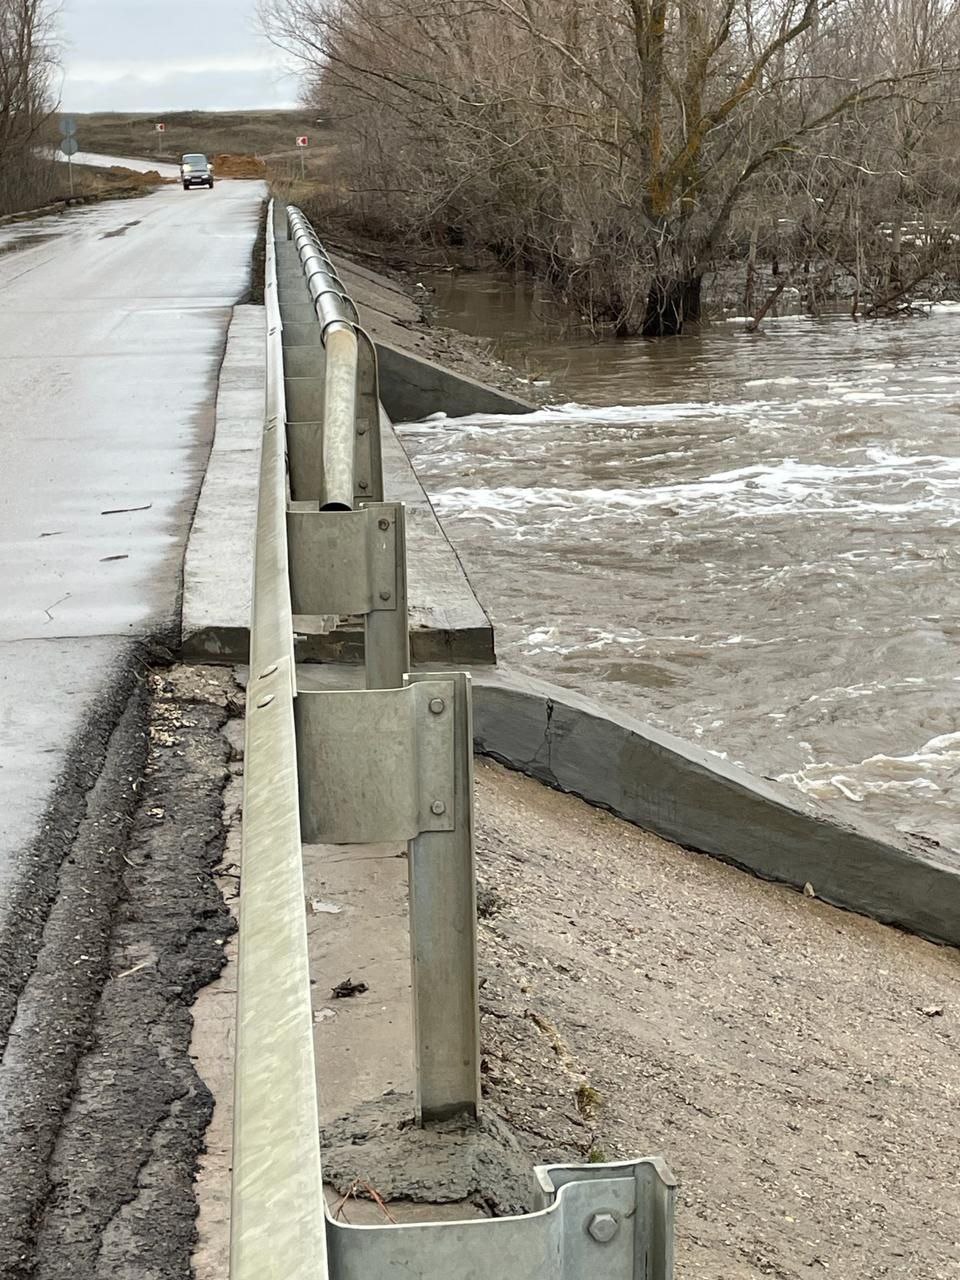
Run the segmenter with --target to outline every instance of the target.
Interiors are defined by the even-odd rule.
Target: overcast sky
[[[204,110],[294,106],[297,98],[296,80],[286,72],[280,55],[258,31],[253,0],[64,0],[60,18],[65,46],[62,109],[76,112],[117,110],[122,111]]]

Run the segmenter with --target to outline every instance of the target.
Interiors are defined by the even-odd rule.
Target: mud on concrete
[[[525,1211],[532,1187],[531,1164],[527,1154],[510,1130],[492,1111],[485,1113],[476,1124],[454,1119],[420,1129],[413,1123],[414,1096],[393,1092],[366,1103],[321,1130],[324,1181],[345,1196],[355,1187],[375,1181],[377,1194],[385,1201],[436,1205],[454,1203],[473,1207],[486,1215],[501,1216]]]
[[[943,1280],[955,1274],[960,1213],[952,1183],[960,1157],[960,955],[679,847],[493,763],[478,761],[476,815],[483,1124],[420,1134],[412,1128],[413,1098],[401,1091],[370,1099],[323,1126],[324,1175],[339,1197],[381,1198],[398,1220],[408,1220],[408,1205],[445,1205],[464,1217],[531,1207],[534,1164],[589,1163],[662,1155],[680,1179],[676,1229],[678,1280],[797,1280],[820,1273],[866,1280]],[[409,1017],[390,997],[394,977],[381,963],[387,928],[378,916],[376,957],[364,953],[350,973],[370,989],[323,1027],[363,1026],[354,1075],[361,1076],[377,1034],[355,1006],[366,1000],[386,1020]],[[328,865],[322,891],[349,905],[337,866]],[[320,1068],[327,1094],[336,1071],[328,1058]],[[367,1221],[385,1220],[373,1203]]]
[[[57,893],[45,925],[36,965],[23,986],[0,1071],[3,1106],[0,1123],[0,1276],[16,1280],[189,1276],[196,1212],[192,1184],[213,1102],[190,1062],[191,1003],[198,990],[219,973],[232,923],[212,876],[223,847],[222,800],[231,749],[223,727],[242,709],[232,673],[223,669],[173,668],[141,677],[109,743],[104,768],[86,798],[86,816],[57,876]]]

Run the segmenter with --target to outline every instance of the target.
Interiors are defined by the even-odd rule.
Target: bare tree
[[[307,71],[313,103],[342,120],[349,142],[343,161],[356,210],[369,224],[396,234],[456,237],[488,248],[551,279],[589,321],[651,336],[677,333],[700,314],[703,280],[717,265],[744,255],[741,209],[772,224],[785,217],[819,237],[849,229],[855,206],[863,214],[868,175],[903,175],[901,207],[908,207],[918,172],[940,145],[955,86],[949,56],[956,47],[953,10],[940,0],[686,0],[264,0],[263,19],[274,40],[298,55]]]
[[[55,14],[47,0],[0,0],[0,211],[21,208],[23,200],[35,194],[42,195],[51,184],[51,162],[40,154],[39,147],[53,106],[52,77],[56,62],[54,22]]]

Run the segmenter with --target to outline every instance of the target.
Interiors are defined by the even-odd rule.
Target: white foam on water
[[[742,384],[747,387],[778,386],[792,386],[801,385],[801,379],[794,376],[784,376],[780,377],[775,377],[747,380]]]
[[[599,407],[570,402],[519,415],[441,416],[401,428],[424,463],[433,502],[456,536],[480,552],[481,589],[511,601],[504,632],[529,670],[607,681],[619,661],[661,662],[677,679],[616,694],[651,722],[698,738],[721,760],[747,755],[746,767],[768,774],[787,767],[782,745],[795,742],[813,716],[818,740],[781,779],[812,796],[861,804],[894,826],[931,831],[947,842],[960,779],[960,730],[911,748],[933,695],[922,676],[902,675],[915,635],[919,662],[949,661],[957,648],[948,603],[960,519],[959,364],[952,363],[960,302],[933,309],[956,314],[941,322],[917,321],[908,340],[902,327],[833,325],[829,344],[823,331],[781,328],[810,322],[808,317],[771,318],[764,326],[781,326],[764,348],[728,331],[706,336],[704,352],[693,359],[690,380],[669,358],[654,386],[664,403]],[[528,603],[511,566],[518,542],[534,547],[537,591]],[[886,754],[855,758],[876,747],[876,725],[889,725]],[[629,370],[619,395],[643,397],[645,385]],[[747,664],[753,659],[763,679],[752,696]],[[870,745],[858,749],[857,727],[870,725]],[[782,678],[784,697],[771,703],[766,697]]]
[[[395,424],[395,429],[404,435],[413,436],[432,433],[441,430],[460,432],[470,428],[483,428],[483,434],[499,430],[529,429],[547,426],[579,428],[585,425],[640,425],[692,419],[738,417],[746,413],[777,407],[770,402],[734,400],[730,402],[710,401],[705,402],[689,401],[598,407],[572,402],[549,407],[522,414],[508,415],[476,414],[457,418],[435,415],[421,421]]]
[[[768,314],[760,323],[762,327],[772,324],[779,325],[810,321],[815,318],[805,314],[776,315]],[[753,324],[756,318],[751,315],[742,315],[736,316],[723,316],[722,323],[729,324]]]
[[[751,517],[801,512],[804,516],[880,514],[888,518],[895,514],[944,509],[960,513],[956,498],[960,489],[960,456],[920,455],[912,457],[876,450],[862,462],[843,466],[786,458],[776,464],[754,464],[676,484],[622,488],[538,486],[453,487],[433,495],[434,504],[441,512],[472,516],[492,511],[520,514],[547,507],[586,519],[599,519],[611,514],[643,514],[660,507],[695,512],[708,508],[719,516]],[[903,500],[879,492],[883,480],[907,474],[916,483],[916,494]]]
[[[868,796],[902,792],[915,793],[939,793],[942,786],[960,765],[960,731],[933,737],[914,752],[901,756],[877,754],[859,762],[843,765],[830,762],[811,763],[796,771],[782,774],[777,780],[791,785],[816,798],[829,799],[841,796],[849,801],[862,802]]]

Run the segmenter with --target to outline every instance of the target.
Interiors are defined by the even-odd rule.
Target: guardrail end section
[[[366,1227],[351,1226],[327,1217],[330,1275],[336,1280],[382,1280],[399,1275],[408,1280],[577,1280],[673,1280],[673,1228],[676,1182],[668,1167],[659,1157],[584,1166],[549,1166],[536,1168],[535,1212],[503,1218]]]

